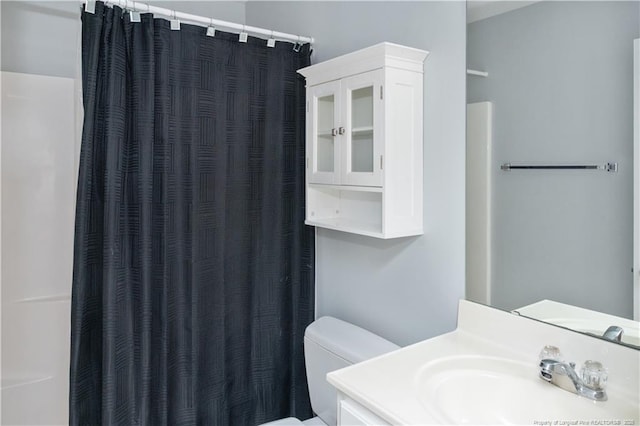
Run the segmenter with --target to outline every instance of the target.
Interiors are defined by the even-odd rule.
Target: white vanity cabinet
[[[372,412],[368,409],[340,392],[338,392],[338,405],[337,426],[382,426],[392,424],[387,422]]]
[[[381,238],[390,238],[422,234],[423,154],[423,62],[429,52],[389,43],[383,43],[301,69],[299,73],[306,77],[307,94],[306,137],[306,224]]]

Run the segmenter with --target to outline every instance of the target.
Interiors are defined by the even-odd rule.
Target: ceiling
[[[515,1],[493,0],[467,0],[467,23],[469,23],[484,19],[520,8],[539,2],[537,1]]]

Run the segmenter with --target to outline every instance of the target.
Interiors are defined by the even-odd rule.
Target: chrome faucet
[[[622,342],[623,330],[622,328],[618,326],[612,325],[606,330],[602,337],[609,340],[613,341]]]
[[[607,378],[606,373],[601,363],[594,361],[586,361],[582,371],[582,378],[579,377],[575,370],[575,362],[567,363],[554,359],[542,359],[540,362],[540,378],[561,388],[587,398],[597,401],[607,401],[607,395],[604,388]]]

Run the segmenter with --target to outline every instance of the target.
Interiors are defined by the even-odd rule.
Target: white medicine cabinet
[[[381,238],[390,238],[422,234],[423,90],[423,62],[429,52],[390,43],[380,44],[301,69],[299,73],[306,77],[307,94],[306,145],[306,224]]]

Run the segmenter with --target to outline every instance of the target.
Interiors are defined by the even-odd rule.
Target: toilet
[[[335,426],[337,422],[337,396],[335,388],[326,381],[326,373],[396,350],[398,346],[364,329],[332,317],[325,316],[318,319],[306,328],[304,339],[304,348],[306,372],[312,409],[317,416],[304,421],[291,417],[278,420],[263,424],[262,426],[292,426],[296,425],[319,426]]]

